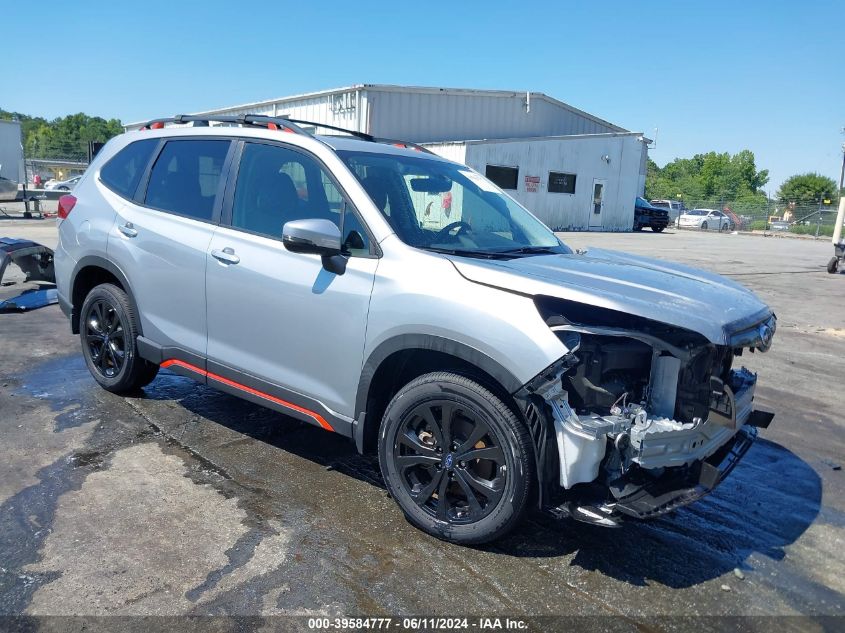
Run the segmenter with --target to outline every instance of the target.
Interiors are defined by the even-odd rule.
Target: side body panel
[[[379,259],[350,257],[345,273],[340,276],[325,270],[319,256],[291,253],[277,240],[220,226],[211,241],[207,266],[208,308],[208,361],[222,363],[321,402],[332,412],[351,419],[360,374],[371,291]],[[215,259],[210,252],[230,249],[241,260],[236,264],[228,264]]]
[[[108,257],[125,272],[140,310],[141,326],[145,336],[164,346],[171,345],[181,347],[195,354],[204,355],[206,350],[205,260],[214,225],[142,207],[127,201],[118,211],[110,236]],[[129,222],[137,233],[133,238],[120,231]]]
[[[460,275],[451,261],[445,257],[426,253],[404,245],[393,235],[380,244],[385,253],[374,284],[364,357],[366,361],[379,346],[390,339],[423,335],[454,341],[485,356],[507,370],[522,386],[568,351],[542,319],[531,297],[471,282]]]

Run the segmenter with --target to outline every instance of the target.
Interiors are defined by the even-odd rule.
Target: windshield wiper
[[[514,253],[498,251],[482,251],[459,249],[452,249],[432,247],[423,247],[427,250],[434,252],[450,255],[471,257],[487,259],[509,259],[514,257]]]
[[[508,249],[503,251],[498,251],[499,253],[510,254],[561,254],[560,247],[558,246],[526,246],[512,249]]]

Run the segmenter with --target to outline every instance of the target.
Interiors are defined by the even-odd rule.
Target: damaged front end
[[[539,297],[535,303],[548,324],[569,351],[565,356],[525,386],[518,396],[523,402],[536,447],[542,504],[557,513],[599,525],[616,526],[622,517],[649,518],[664,514],[704,496],[723,480],[754,441],[757,427],[767,427],[774,415],[752,409],[757,375],[733,363],[745,351],[768,351],[777,322],[769,311],[726,327],[725,344],[715,343],[696,332],[636,316],[557,298]]]

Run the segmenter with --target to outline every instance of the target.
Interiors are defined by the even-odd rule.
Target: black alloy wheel
[[[85,334],[88,347],[88,353],[95,368],[104,377],[113,378],[119,374],[126,360],[126,343],[125,339],[126,329],[116,309],[105,299],[98,299],[91,304],[85,323]]]
[[[129,393],[147,385],[156,377],[160,366],[139,357],[136,339],[139,334],[138,321],[134,307],[125,291],[114,284],[106,283],[94,287],[87,295],[80,311],[80,336],[83,354],[92,377],[105,389],[117,393]]]
[[[502,497],[507,476],[503,450],[497,443],[495,435],[483,418],[471,409],[453,401],[435,399],[419,404],[406,416],[394,447],[393,458],[399,469],[402,485],[417,505],[432,517],[455,524],[476,522],[489,514]]]
[[[461,544],[476,544],[494,540],[513,528],[521,516],[530,495],[533,478],[533,451],[527,428],[511,407],[489,389],[469,377],[449,372],[434,372],[417,378],[401,388],[388,405],[383,418],[379,435],[379,457],[382,473],[388,490],[412,524],[438,538]]]

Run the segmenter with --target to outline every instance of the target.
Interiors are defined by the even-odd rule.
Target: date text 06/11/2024
[[[418,631],[441,630],[528,630],[528,623],[518,618],[484,617],[474,618],[460,617],[456,618],[442,617],[403,617],[399,618],[389,617],[351,617],[329,618],[314,617],[308,619],[308,628],[315,630],[397,630]]]

